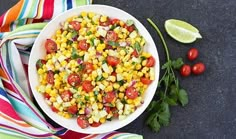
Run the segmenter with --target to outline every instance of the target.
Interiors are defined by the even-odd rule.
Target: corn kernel
[[[138,76],[141,77],[143,76],[143,73],[142,72],[138,72]]]
[[[87,12],[83,12],[85,11],[81,12],[81,16],[84,17],[88,16],[87,15]]]
[[[108,76],[108,73],[102,73],[102,75],[104,78],[108,78],[109,74]]]
[[[52,102],[56,102],[56,98],[54,97],[50,97],[49,101],[50,100]]]
[[[120,50],[119,54],[122,56],[124,56],[126,54],[125,50],[121,49],[123,50]]]
[[[102,103],[98,103],[98,108],[101,109],[103,108],[103,104]]]
[[[107,16],[101,16],[100,21],[102,22],[106,22],[107,20]]]
[[[120,20],[120,22],[119,22],[121,27],[123,27],[125,23],[124,22]]]
[[[142,56],[147,58],[151,57],[151,54],[146,52],[142,52]]]
[[[118,96],[121,100],[122,99],[124,98],[124,93],[119,93]]]
[[[123,71],[123,69],[119,67],[116,68],[116,73],[122,73]]]
[[[142,62],[142,66],[146,66],[147,62],[147,60],[143,60]]]
[[[91,118],[89,118],[88,121],[91,125],[93,123],[93,119]]]
[[[127,102],[128,104],[132,104],[133,102],[133,100],[132,99],[128,99]]]
[[[136,70],[140,70],[142,68],[141,64],[137,64],[135,67]]]
[[[93,12],[89,12],[88,15],[89,18],[91,18],[95,16],[95,13]]]
[[[125,89],[122,85],[119,89],[120,92],[124,92],[125,90]]]
[[[84,51],[80,51],[79,54],[79,56],[83,56],[85,54]]]
[[[44,73],[42,69],[41,68],[38,70],[38,74],[43,74]]]
[[[114,83],[113,85],[114,89],[117,89],[121,86],[117,83]]]
[[[85,114],[85,113],[84,109],[80,109],[82,110],[79,110],[79,114]]]
[[[102,102],[102,96],[103,95],[99,94],[97,96],[98,101],[101,102]]]
[[[123,38],[125,37],[121,34],[118,34],[118,37],[122,39]]]
[[[106,121],[105,117],[101,118],[100,121],[99,119],[100,123],[105,123]]]
[[[116,81],[116,77],[114,76],[110,76],[109,78],[111,82],[115,82]]]

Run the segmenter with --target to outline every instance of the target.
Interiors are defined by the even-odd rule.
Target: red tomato
[[[120,20],[115,18],[116,19],[112,19],[111,22],[112,25],[116,25],[119,24]]]
[[[180,74],[185,77],[189,76],[191,73],[191,69],[190,65],[184,64],[186,65],[183,65],[180,69]]]
[[[51,96],[47,93],[45,93],[43,94],[45,99],[49,100]]]
[[[106,59],[109,65],[114,66],[118,65],[120,61],[119,58],[112,56],[107,56],[107,59]]]
[[[155,64],[155,60],[153,56],[152,56],[148,58],[147,61],[146,67],[153,67]]]
[[[137,58],[139,55],[137,51],[135,50],[134,50],[131,55]]]
[[[39,59],[36,63],[36,67],[37,71],[38,69],[43,67],[44,64],[45,66],[46,62],[46,61],[42,59]]]
[[[93,64],[88,62],[85,62],[83,63],[84,67],[84,72],[88,73],[88,74],[92,73],[92,72],[94,69]]]
[[[47,39],[45,43],[45,47],[46,51],[48,54],[53,53],[57,51],[57,45],[53,40],[49,39]]]
[[[196,75],[202,74],[205,70],[205,65],[203,63],[199,62],[199,63],[194,64],[192,68],[192,72]]]
[[[94,87],[91,83],[91,81],[86,80],[84,81],[83,81],[82,85],[82,89],[86,92],[91,92],[92,91]]]
[[[130,99],[134,99],[138,97],[138,91],[132,86],[131,86],[127,88],[126,91],[126,96]]]
[[[89,125],[89,123],[86,116],[85,115],[81,115],[77,117],[77,124],[83,129],[88,127]]]
[[[99,122],[93,122],[93,123],[89,125],[92,127],[97,127],[101,125],[101,123]]]
[[[73,106],[68,107],[67,111],[71,114],[73,114],[73,115],[77,113],[78,111],[78,109],[76,105],[71,105]]]
[[[69,90],[64,90],[66,91],[63,91],[60,95],[63,101],[67,102],[71,100],[73,95]]]
[[[112,107],[111,110],[114,118],[118,118],[119,116],[118,109],[116,107]]]
[[[108,114],[112,111],[111,110],[109,106],[105,106],[104,108]]]
[[[72,86],[74,86],[74,87],[79,85],[81,81],[81,79],[79,75],[75,73],[71,73],[68,77],[67,79],[68,83]]]
[[[80,40],[78,44],[78,49],[86,51],[88,50],[90,45],[87,43],[86,42],[85,38],[84,40]]]
[[[99,20],[99,25],[102,26],[109,26],[111,23],[110,19],[108,17],[107,20],[108,21],[102,22]]]
[[[134,31],[135,28],[134,25],[129,26],[125,25],[125,27],[130,33]]]
[[[79,22],[77,21],[72,21],[68,24],[72,25],[73,29],[78,30],[76,31],[80,30],[81,27]]]
[[[191,61],[195,60],[198,56],[198,50],[196,48],[193,48],[189,49],[189,50],[187,54],[188,59]]]
[[[113,42],[117,40],[118,39],[118,35],[113,31],[108,31],[106,36],[106,40],[109,41],[113,41]]]
[[[106,103],[110,103],[114,100],[116,96],[114,92],[112,91],[105,93],[105,97],[104,95],[103,99]]]
[[[59,113],[59,110],[53,106],[51,108],[52,111],[57,113],[58,111]]]
[[[143,77],[140,79],[143,84],[147,85],[151,84],[152,80],[148,79],[150,78]]]
[[[54,75],[53,71],[49,70],[47,73],[47,74],[46,78],[48,83],[50,84],[54,84]]]
[[[116,72],[112,72],[111,75],[116,77],[117,73]]]

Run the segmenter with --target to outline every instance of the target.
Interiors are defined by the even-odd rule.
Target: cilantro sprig
[[[180,87],[178,78],[175,75],[174,69],[178,69],[184,64],[182,59],[180,58],[173,60],[170,57],[169,50],[163,37],[162,33],[152,20],[148,18],[148,21],[156,31],[162,42],[166,55],[166,63],[163,64],[161,68],[164,72],[164,74],[160,79],[158,85],[158,87],[156,93],[157,99],[154,99],[149,106],[147,110],[148,112],[148,117],[146,121],[146,123],[153,131],[157,132],[160,130],[161,126],[165,126],[169,125],[171,113],[170,112],[170,106],[175,106],[179,104],[183,106],[185,106],[188,102],[188,96],[186,90]]]

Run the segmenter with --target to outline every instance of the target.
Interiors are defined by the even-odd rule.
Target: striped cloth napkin
[[[92,139],[107,138],[118,138],[140,139],[142,136],[135,134],[116,132],[117,131],[99,135],[90,135],[73,132],[57,125],[46,117],[36,106],[37,104],[34,102],[27,75],[28,64],[28,60],[31,48],[37,36],[50,19],[54,18],[57,15],[69,9],[82,5],[91,4],[93,0],[20,0],[19,2],[0,17],[0,107],[0,138],[3,139],[37,138],[67,138],[65,139],[76,138]]]

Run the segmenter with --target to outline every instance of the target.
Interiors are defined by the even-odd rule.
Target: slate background
[[[190,47],[195,47],[199,49],[200,55],[197,61],[205,62],[207,70],[202,76],[193,76],[186,78],[180,77],[180,84],[188,91],[189,97],[189,103],[185,108],[177,107],[171,108],[171,122],[169,126],[162,128],[158,134],[150,131],[144,124],[146,113],[143,114],[133,122],[120,130],[126,132],[131,132],[143,135],[145,139],[169,138],[182,139],[196,138],[209,139],[222,139],[220,138],[232,139],[236,137],[236,71],[236,45],[236,0],[219,0],[215,1],[211,0],[141,0],[94,0],[94,3],[99,4],[111,5],[126,11],[137,18],[150,32],[153,38],[156,43],[160,58],[160,62],[163,63],[165,59],[164,52],[160,41],[154,30],[145,19],[148,17],[152,18],[158,25],[163,33],[170,50],[172,58],[183,57],[185,62],[191,64],[186,58],[186,53]],[[186,45],[177,42],[169,37],[166,33],[163,27],[164,21],[171,18],[174,18],[184,20],[194,25],[199,29],[203,39],[198,40],[194,43]],[[1,14],[18,1],[16,0],[1,0],[0,9],[0,14]]]

